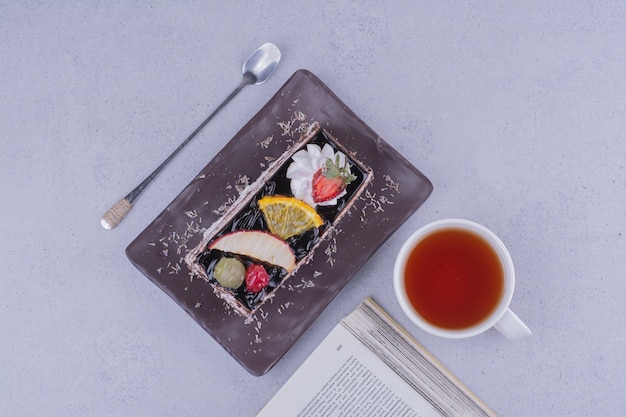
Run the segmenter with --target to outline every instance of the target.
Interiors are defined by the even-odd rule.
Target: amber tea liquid
[[[414,308],[425,320],[438,327],[455,330],[472,327],[488,317],[496,308],[504,290],[504,271],[496,251],[482,238],[467,230],[450,228],[436,231],[424,238],[413,250],[408,259],[405,270],[405,284],[408,297]]]

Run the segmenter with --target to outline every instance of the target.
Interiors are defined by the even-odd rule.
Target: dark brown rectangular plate
[[[388,237],[425,202],[433,188],[431,182],[351,111],[331,90],[309,71],[299,69],[274,96],[235,136],[173,201],[126,249],[127,256],[136,267],[176,302],[250,373],[257,376],[267,373],[304,332],[338,293]],[[368,180],[347,210],[324,235],[310,257],[273,292],[271,297],[249,315],[239,313],[213,290],[212,286],[191,271],[189,253],[203,241],[205,231],[229,213],[229,208],[246,195],[249,187],[286,153],[301,145],[302,138],[315,122],[320,124],[349,155],[368,171]]]

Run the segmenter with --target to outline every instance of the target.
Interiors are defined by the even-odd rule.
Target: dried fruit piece
[[[283,240],[267,232],[253,230],[249,231],[245,230],[240,230],[222,236],[211,243],[207,249],[243,255],[271,265],[277,265],[290,272],[295,268],[296,261],[294,252]]]
[[[267,286],[269,283],[270,278],[269,275],[263,266],[259,264],[251,264],[246,270],[245,283],[246,281],[246,290],[250,292],[257,293]]]
[[[270,232],[283,239],[287,239],[300,234],[308,230],[321,226],[324,222],[315,209],[304,202],[294,197],[278,196],[266,196],[258,201],[259,207],[266,219]]]
[[[240,261],[234,258],[223,257],[215,265],[213,273],[213,277],[217,280],[219,284],[226,288],[231,288],[235,289],[241,286],[245,279],[246,275],[246,268]]]

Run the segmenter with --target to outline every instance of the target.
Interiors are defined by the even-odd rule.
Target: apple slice
[[[273,235],[263,231],[249,231],[243,230],[233,232],[220,237],[211,243],[208,248],[230,253],[243,255],[273,265],[279,266],[290,272],[295,268],[296,261],[294,253],[290,247],[282,240]]]

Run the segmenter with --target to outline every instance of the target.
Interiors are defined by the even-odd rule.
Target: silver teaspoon
[[[243,75],[241,82],[223,102],[158,166],[158,167],[135,188],[128,194],[111,207],[101,218],[101,225],[106,229],[112,229],[116,227],[128,213],[132,207],[135,201],[152,181],[169,163],[214,117],[223,108],[245,87],[252,84],[257,85],[264,83],[271,75],[281,59],[281,53],[278,47],[271,43],[265,43],[255,51],[245,62],[242,69]]]

